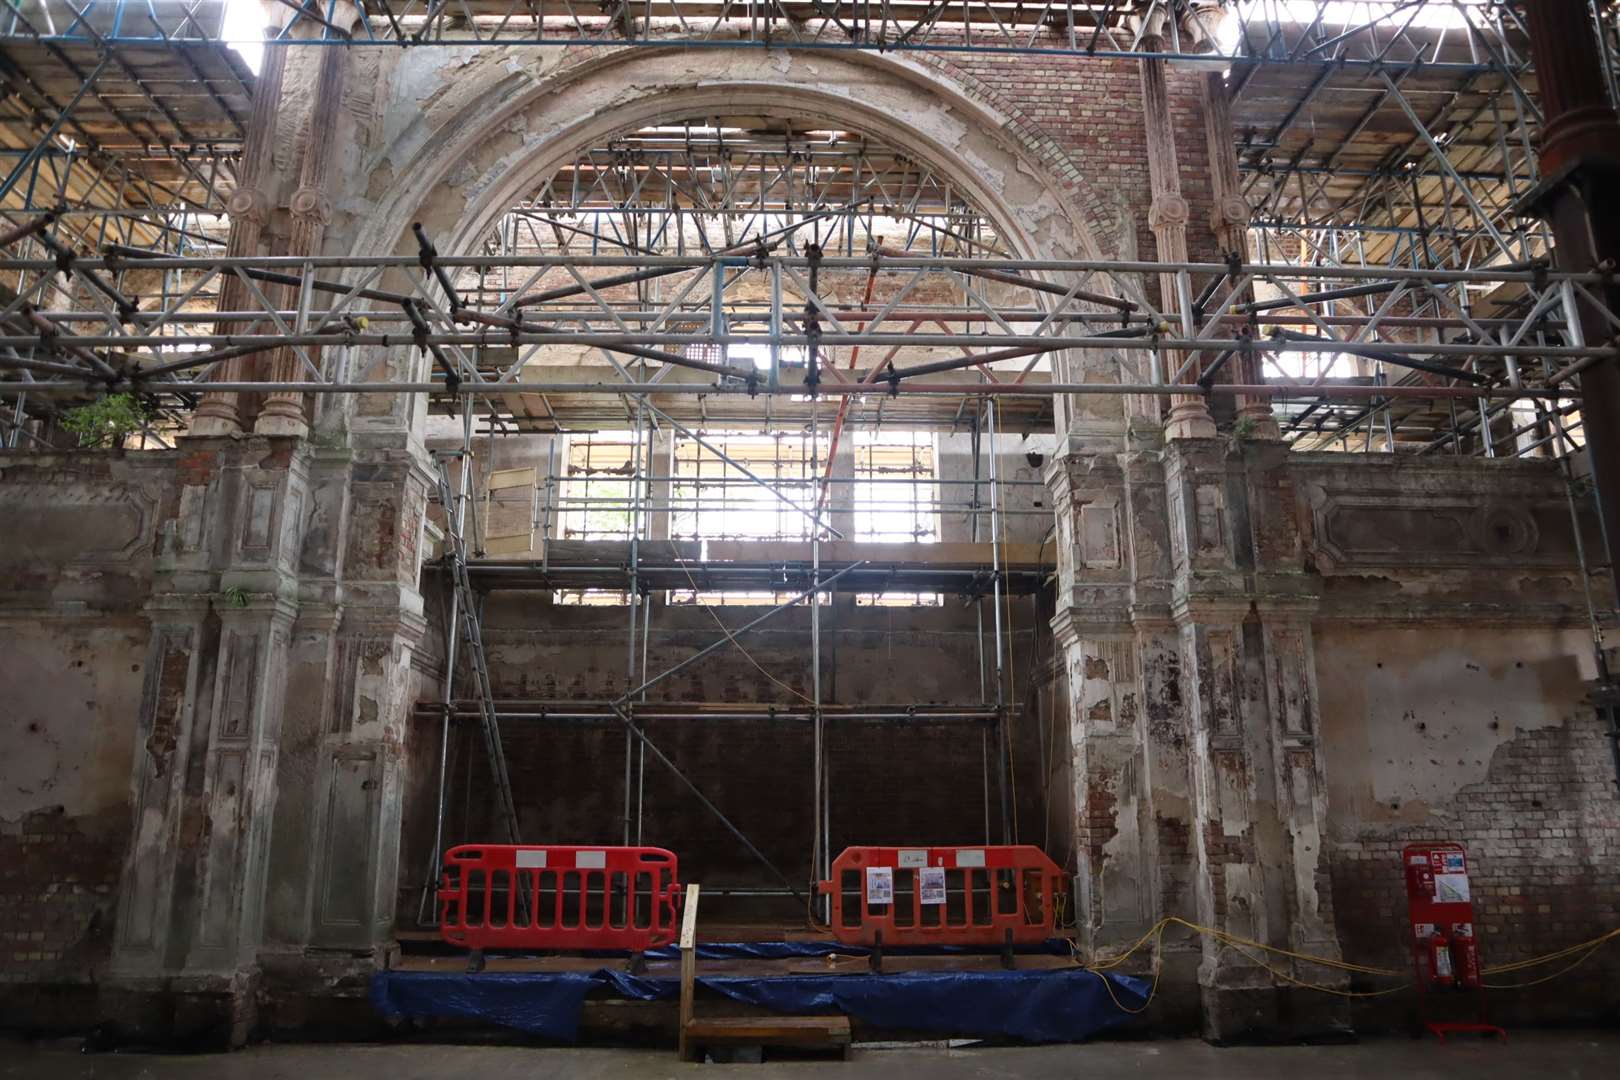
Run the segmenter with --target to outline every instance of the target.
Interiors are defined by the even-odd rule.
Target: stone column
[[[1046,476],[1056,513],[1059,586],[1053,632],[1068,683],[1076,861],[1075,897],[1080,939],[1088,953],[1102,956],[1139,937],[1165,915],[1194,919],[1192,821],[1187,742],[1177,632],[1168,608],[1172,573],[1161,453],[1152,450],[1110,455],[1067,455],[1055,461]],[[1195,1023],[1198,944],[1172,933],[1156,956],[1145,951],[1135,961],[1143,973],[1160,964],[1164,971],[1162,1015],[1171,1023]]]
[[[277,810],[271,859],[273,870],[263,956],[268,971],[286,972],[292,982],[314,962],[336,978],[367,972],[391,943],[399,883],[398,859],[405,732],[416,695],[411,659],[425,627],[416,580],[429,476],[417,457],[393,451],[336,451],[318,474],[311,501],[321,510],[320,525],[312,524],[300,567],[305,591],[328,597],[305,602],[310,614],[296,625],[289,693],[304,704],[286,720],[282,744],[286,797]]]
[[[269,160],[281,98],[287,50],[281,46],[265,49],[264,60],[254,85],[253,107],[246,134],[237,187],[225,204],[231,223],[226,256],[233,258],[260,255],[261,241],[269,213],[269,201],[262,188],[270,173]],[[230,392],[205,393],[194,414],[190,434],[200,436],[228,435],[242,431],[243,418],[238,394]],[[221,274],[218,311],[254,310],[258,305],[248,288],[236,274]],[[238,356],[222,362],[217,381],[243,381],[250,369],[251,356]],[[226,333],[245,328],[237,326],[216,331]]]
[[[349,60],[349,50],[342,48],[322,47],[297,186],[289,205],[292,222],[288,253],[294,255],[312,255],[320,253],[324,232],[332,217],[328,186],[335,135]],[[308,431],[303,394],[291,391],[268,392],[254,429],[257,434],[304,436]],[[271,382],[302,382],[307,372],[297,350],[284,346],[273,353],[269,376]],[[307,346],[303,351],[313,364],[319,365],[319,348]],[[351,24],[355,13],[352,4],[343,4]],[[339,25],[346,25],[340,16],[333,20]],[[296,305],[298,298],[289,294],[288,299]]]
[[[1165,60],[1144,57],[1140,62],[1145,129],[1152,197],[1148,221],[1156,238],[1159,262],[1183,263],[1188,260],[1186,232],[1190,208],[1180,192],[1179,164],[1169,100]],[[1193,395],[1174,395],[1166,423],[1166,438],[1201,438],[1215,435],[1215,426],[1203,397]],[[1181,312],[1175,273],[1160,274],[1160,309],[1168,314]],[[1163,38],[1149,35],[1143,39],[1143,48],[1151,52],[1163,49]],[[1174,318],[1169,333],[1184,337],[1185,328],[1179,318]],[[1172,354],[1171,369],[1185,362],[1182,354]],[[1196,363],[1188,374],[1188,380],[1198,378]],[[1174,370],[1166,370],[1166,378],[1174,377]]]
[[[1177,442],[1167,453],[1166,475],[1175,577],[1173,611],[1179,633],[1191,761],[1197,905],[1201,924],[1274,947],[1337,958],[1323,852],[1327,800],[1315,740],[1317,710],[1309,617],[1315,598],[1302,594],[1297,542],[1288,542],[1291,494],[1285,457],[1264,444],[1232,457],[1223,441]],[[1347,1030],[1344,1000],[1316,992],[1298,993],[1254,958],[1205,937],[1199,974],[1206,1037],[1222,1041]],[[1344,975],[1296,964],[1274,954],[1263,958],[1270,967],[1320,985],[1343,986]]]
[[[141,1018],[117,1008],[119,994],[167,997],[175,1011],[168,1033],[223,1047],[241,1042],[252,1023],[270,826],[275,800],[289,630],[298,607],[294,576],[308,463],[293,446],[260,440],[195,441],[183,465],[176,531],[159,571],[149,610],[156,625],[139,722],[144,751],[134,763],[135,831],[121,887],[120,918],[108,988],[111,1016],[139,1029]]]
[[[1214,199],[1212,225],[1222,252],[1236,252],[1246,263],[1251,257],[1248,238],[1251,209],[1243,195],[1236,154],[1229,98],[1224,76],[1217,71],[1204,74],[1201,88],[1206,135]],[[1238,401],[1237,420],[1252,438],[1275,439],[1281,436],[1268,398],[1243,394]],[[1233,381],[1248,385],[1259,385],[1265,381],[1260,352],[1252,351],[1234,358],[1237,376]],[[1252,299],[1252,289],[1245,289],[1246,299]]]
[[[1130,620],[1132,571],[1124,548],[1127,512],[1125,480],[1112,456],[1067,456],[1057,459],[1046,475],[1057,518],[1058,603],[1052,629],[1068,685],[1072,781],[1074,785],[1076,873],[1075,890],[1076,917],[1083,944],[1089,951],[1139,937],[1154,920],[1153,877],[1149,853],[1151,823],[1141,748],[1141,691],[1134,630]]]

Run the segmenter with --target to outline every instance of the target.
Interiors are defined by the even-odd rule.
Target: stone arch
[[[407,52],[378,70],[378,98],[418,110],[413,114],[383,116],[377,146],[350,157],[351,177],[336,189],[354,193],[340,207],[327,249],[358,252],[415,251],[408,225],[422,220],[443,253],[466,253],[504,211],[587,145],[646,124],[727,112],[834,123],[873,135],[950,178],[990,218],[1018,256],[1033,259],[1096,259],[1111,256],[1113,236],[1092,226],[1102,201],[1064,151],[982,85],[965,87],[939,66],[903,56],[751,49],[635,49],[566,52],[485,49],[447,64],[445,53]],[[1093,398],[1070,404],[1106,425],[1122,412],[1114,399]],[[1118,372],[1109,364],[1086,377],[1113,380]],[[1083,362],[1071,360],[1063,367],[1076,376]],[[369,142],[379,121],[373,120],[360,141]]]

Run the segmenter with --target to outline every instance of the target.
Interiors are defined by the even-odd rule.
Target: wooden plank
[[[687,1023],[688,1045],[766,1045],[816,1048],[848,1046],[852,1040],[850,1020],[843,1016],[772,1016],[693,1019]]]
[[[697,883],[687,885],[679,943],[681,955],[681,978],[678,1051],[681,1060],[692,1060],[688,1057],[691,1047],[688,1038],[688,1029],[693,1019],[693,1000],[695,980],[695,952],[697,929],[697,917],[700,887]]]
[[[485,554],[490,557],[520,555],[529,555],[533,553],[534,547],[533,537],[530,533],[502,536],[491,536],[486,539],[484,546]]]
[[[486,486],[491,489],[499,489],[519,487],[534,487],[536,482],[536,469],[532,467],[496,470],[491,473]]]

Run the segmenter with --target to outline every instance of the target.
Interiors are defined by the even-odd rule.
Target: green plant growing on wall
[[[246,590],[241,586],[229,586],[222,591],[223,598],[228,605],[237,608],[246,608],[248,603],[248,596]]]
[[[81,447],[120,447],[128,435],[141,429],[147,421],[145,409],[131,394],[111,394],[92,402],[64,411],[59,420],[63,429],[77,436]]]
[[[1257,425],[1253,417],[1244,416],[1237,419],[1234,423],[1232,429],[1232,436],[1235,441],[1240,443],[1249,440],[1254,436]]]

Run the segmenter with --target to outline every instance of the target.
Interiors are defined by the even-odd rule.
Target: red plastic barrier
[[[949,944],[1005,947],[1009,944],[1034,944],[1054,936],[1058,898],[1068,890],[1063,870],[1034,846],[985,846],[981,847],[847,847],[832,864],[832,880],[819,883],[819,890],[831,898],[831,931],[845,944],[896,946]]]
[[[673,942],[678,935],[677,911],[681,891],[676,855],[662,848],[507,845],[461,845],[446,852],[437,896],[441,937],[450,944],[470,949],[589,950],[642,950]]]

